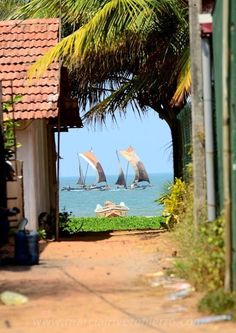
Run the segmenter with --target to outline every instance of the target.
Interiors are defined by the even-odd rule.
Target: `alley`
[[[226,329],[228,333],[235,332],[235,324],[229,322],[201,325],[196,325],[194,319],[203,317],[196,309],[197,301],[201,295],[194,292],[187,298],[174,301],[167,298],[173,291],[170,285],[159,285],[165,269],[172,265],[173,257],[175,250],[168,233],[147,231],[145,232],[116,232],[88,237],[82,236],[76,240],[56,242],[40,243],[42,249],[39,265],[30,267],[10,266],[2,266],[0,277],[0,291],[10,290],[22,293],[29,298],[29,302],[22,305],[14,306],[0,305],[1,320],[0,325],[0,332],[12,332],[16,333],[35,332],[55,332],[113,333],[140,332],[144,333],[155,332],[163,333],[176,332],[220,332]]]

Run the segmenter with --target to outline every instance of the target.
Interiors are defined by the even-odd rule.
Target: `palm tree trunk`
[[[176,120],[172,125],[170,128],[171,130],[172,141],[173,157],[173,165],[174,177],[181,178],[183,177],[183,156],[182,143],[181,126],[180,122],[177,118]]]

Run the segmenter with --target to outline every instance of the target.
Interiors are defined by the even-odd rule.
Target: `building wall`
[[[22,219],[24,215],[24,211],[23,192],[23,162],[21,161],[12,161],[12,167],[14,168],[16,176],[13,181],[7,181],[7,207],[10,208],[16,207],[20,209],[20,211],[17,215],[9,217],[8,218],[10,225],[11,228],[18,228],[19,223]]]
[[[31,230],[36,230],[38,223],[38,217],[40,213],[45,212],[50,213],[50,196],[49,191],[50,185],[49,178],[48,155],[48,147],[47,124],[45,119],[38,119],[25,123],[23,123],[21,127],[17,129],[16,137],[21,146],[17,151],[17,159],[23,161],[23,170],[24,178],[23,182],[24,192],[24,208],[25,216],[28,220],[28,224],[27,228]]]

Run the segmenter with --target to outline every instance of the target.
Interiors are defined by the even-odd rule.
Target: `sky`
[[[61,133],[60,146],[60,155],[62,158],[60,161],[60,176],[64,177],[71,176],[78,176],[78,158],[77,154],[92,149],[97,158],[102,165],[106,175],[118,175],[118,163],[116,154],[116,150],[126,149],[131,145],[135,150],[137,154],[141,159],[146,169],[149,174],[154,173],[173,172],[171,137],[169,128],[164,120],[160,119],[157,113],[150,109],[145,116],[141,118],[130,110],[127,114],[126,118],[118,118],[118,126],[109,120],[106,127],[98,127],[95,129],[86,125],[81,129],[70,129],[69,132]],[[124,171],[126,168],[127,162],[121,157],[119,158]],[[96,172],[89,166],[87,175],[93,176]],[[81,161],[82,168],[85,170],[86,166],[86,161]],[[134,173],[130,166],[128,171],[129,175]]]

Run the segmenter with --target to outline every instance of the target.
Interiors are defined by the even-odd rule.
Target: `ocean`
[[[170,173],[159,173],[157,174],[149,174],[150,181],[152,186],[144,189],[132,189],[134,190],[116,189],[115,183],[117,179],[117,176],[107,176],[107,180],[108,184],[111,189],[107,191],[94,190],[86,191],[61,191],[62,188],[67,186],[76,187],[77,177],[60,177],[60,211],[72,212],[72,216],[79,217],[89,217],[95,216],[95,209],[97,204],[103,205],[105,201],[108,200],[118,204],[123,201],[129,208],[128,216],[150,216],[161,215],[163,207],[154,202],[165,190],[167,185],[173,180],[173,175]],[[88,176],[86,182],[88,184],[92,184],[95,180],[93,176]],[[127,180],[128,185],[132,182],[134,176],[130,175]]]

